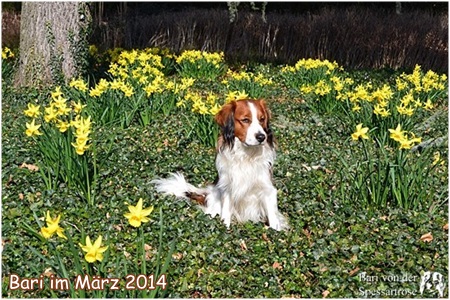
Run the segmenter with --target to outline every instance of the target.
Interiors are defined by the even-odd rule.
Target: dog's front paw
[[[269,227],[274,229],[275,230],[279,231],[288,230],[289,228],[288,222],[284,216],[281,215],[277,218],[272,219],[269,223]]]
[[[277,220],[276,222],[271,222],[269,225],[269,227],[275,230],[279,231],[283,230],[282,229],[281,223]]]
[[[230,229],[231,223],[231,218],[224,218],[226,217],[222,218],[223,223],[224,223],[227,229]]]

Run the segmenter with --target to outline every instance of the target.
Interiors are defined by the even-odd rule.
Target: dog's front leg
[[[279,217],[278,207],[277,202],[277,191],[275,188],[271,188],[269,192],[266,197],[267,197],[265,202],[268,220],[269,222],[269,226],[274,229],[279,231],[283,229],[284,225],[282,221]]]
[[[222,206],[221,217],[223,221],[227,228],[230,228],[231,222],[231,202],[230,195],[226,194],[225,193],[222,197]]]

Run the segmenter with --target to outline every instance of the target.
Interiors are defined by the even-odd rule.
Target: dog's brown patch
[[[192,192],[186,192],[185,195],[193,201],[200,205],[205,206],[206,206],[206,195],[204,194],[199,194]]]

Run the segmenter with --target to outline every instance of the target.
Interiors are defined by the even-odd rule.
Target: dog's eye
[[[241,122],[246,124],[250,123],[250,119],[246,118],[245,118],[241,120]]]
[[[259,120],[261,124],[262,123],[265,121],[265,117],[261,117]]]

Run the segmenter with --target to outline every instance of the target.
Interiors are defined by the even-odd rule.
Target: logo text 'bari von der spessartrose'
[[[359,288],[359,296],[363,298],[405,297],[408,298],[415,298],[419,294],[442,298],[444,297],[447,282],[442,274],[438,272],[427,271],[421,276],[407,273],[383,275],[369,274],[366,272],[360,272],[358,276],[361,284]]]

